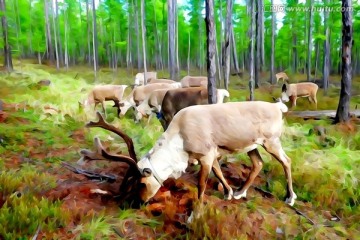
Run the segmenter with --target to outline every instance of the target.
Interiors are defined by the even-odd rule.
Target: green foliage
[[[5,239],[14,239],[30,237],[34,235],[38,228],[42,230],[51,232],[56,230],[57,228],[65,226],[68,214],[64,210],[60,208],[60,202],[52,203],[48,200],[43,198],[39,199],[33,196],[27,194],[19,196],[14,194],[9,196],[6,202],[0,209],[0,236]]]

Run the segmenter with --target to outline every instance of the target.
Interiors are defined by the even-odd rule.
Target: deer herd
[[[146,203],[154,196],[166,180],[170,178],[179,178],[186,170],[190,162],[200,163],[200,170],[198,174],[198,201],[202,203],[207,180],[211,170],[223,186],[225,200],[245,198],[247,191],[262,168],[263,162],[257,147],[261,146],[282,165],[287,182],[287,192],[286,203],[292,206],[297,197],[293,190],[291,171],[291,160],[284,151],[281,145],[280,139],[283,129],[283,113],[287,112],[288,108],[283,102],[291,101],[291,108],[296,107],[296,98],[301,97],[307,97],[310,102],[317,104],[316,94],[318,89],[317,85],[311,82],[290,84],[288,76],[283,72],[276,74],[277,81],[283,80],[281,96],[273,103],[261,101],[230,102],[224,103],[225,98],[231,97],[226,89],[217,89],[217,104],[208,104],[207,85],[207,77],[199,76],[186,76],[179,82],[167,79],[157,79],[157,72],[146,72],[146,81],[143,73],[136,74],[133,88],[130,94],[124,98],[126,85],[105,85],[95,86],[90,92],[87,99],[82,103],[83,106],[96,105],[100,102],[106,119],[105,101],[113,101],[119,117],[124,116],[130,109],[134,109],[134,118],[137,123],[145,117],[157,116],[163,128],[164,132],[151,149],[138,161],[132,139],[121,130],[106,122],[98,111],[98,122],[89,122],[87,127],[100,127],[111,131],[123,138],[128,147],[129,155],[119,154],[113,154],[106,151],[98,138],[94,139],[96,151],[85,150],[81,151],[82,158],[77,162],[82,165],[84,161],[99,160],[105,160],[123,162],[129,166],[119,190],[123,202],[128,199],[134,203]],[[234,152],[243,152],[248,154],[253,166],[247,179],[239,190],[233,190],[227,182],[221,170],[219,162],[222,156]],[[201,213],[195,213],[195,218]]]

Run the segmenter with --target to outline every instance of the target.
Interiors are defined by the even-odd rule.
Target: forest
[[[257,0],[0,0],[0,239],[357,239],[360,235],[360,189],[358,177],[360,173],[360,109],[360,0]],[[199,152],[204,143],[207,153]],[[171,168],[173,172],[162,177]]]

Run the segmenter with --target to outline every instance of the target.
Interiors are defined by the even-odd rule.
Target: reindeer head
[[[142,158],[142,160],[138,163],[134,148],[133,141],[129,136],[119,129],[107,123],[99,112],[97,112],[99,120],[98,122],[89,122],[85,127],[100,127],[115,133],[121,137],[126,143],[128,148],[129,156],[120,154],[111,154],[106,151],[102,145],[100,139],[96,137],[94,138],[95,152],[87,150],[80,150],[82,157],[78,162],[79,165],[85,162],[83,161],[100,160],[106,160],[126,163],[128,167],[127,171],[122,181],[117,198],[122,202],[129,200],[132,202],[133,206],[137,206],[150,200],[154,196],[161,186],[162,182],[160,182],[153,172],[154,170],[151,165],[151,163],[146,161],[151,157],[153,152],[152,150]]]

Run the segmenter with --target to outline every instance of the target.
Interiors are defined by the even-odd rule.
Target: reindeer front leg
[[[280,162],[283,167],[287,182],[287,197],[285,201],[288,204],[292,206],[294,203],[297,197],[293,190],[292,180],[291,167],[291,160],[286,154],[282,148],[280,141],[277,137],[271,141],[265,142],[264,145],[265,150],[271,154]]]
[[[219,180],[224,187],[224,199],[228,200],[232,200],[231,199],[233,195],[233,191],[232,189],[227,182],[222,173],[221,168],[217,159],[216,161],[214,161],[212,169],[215,175]]]
[[[201,169],[200,169],[198,181],[198,203],[194,203],[193,206],[193,210],[190,216],[186,222],[191,223],[194,218],[199,218],[202,212],[203,206],[203,198],[206,187],[206,184],[214,161],[216,161],[215,156],[212,152],[209,152],[208,154],[200,158]]]
[[[291,109],[295,108],[296,104],[297,97],[295,96],[291,96],[289,97],[290,99],[291,105]]]
[[[249,156],[253,164],[253,167],[248,178],[247,179],[244,185],[239,192],[235,192],[234,194],[234,198],[237,199],[239,199],[246,196],[248,188],[250,187],[256,177],[259,173],[262,168],[263,164],[263,161],[257,149],[251,150],[253,151],[248,152],[248,156]]]

